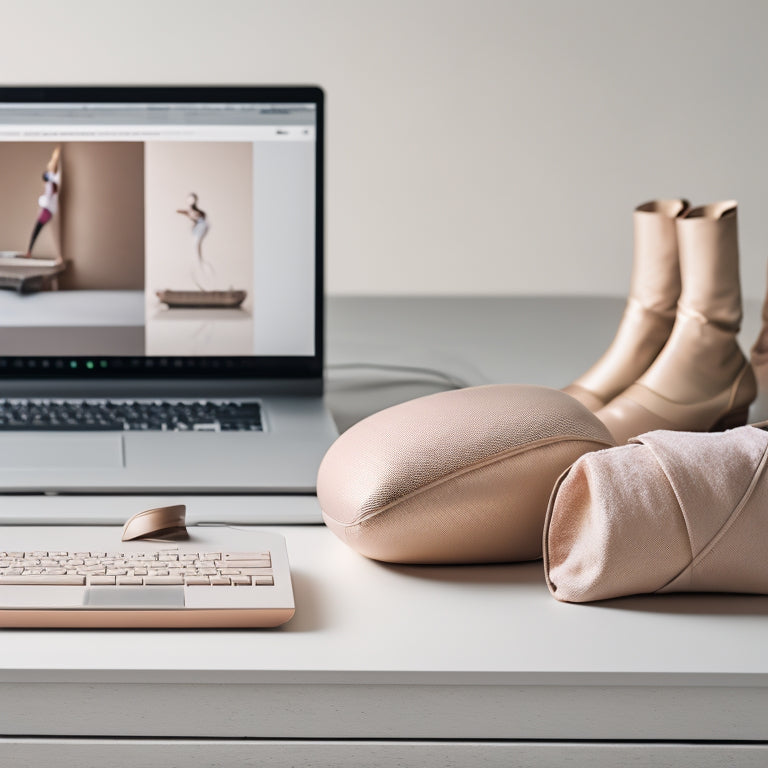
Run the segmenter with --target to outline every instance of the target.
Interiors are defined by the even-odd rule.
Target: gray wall
[[[328,93],[328,290],[333,293],[626,293],[631,259],[631,211],[636,204],[658,196],[686,196],[698,203],[733,197],[739,199],[743,282],[747,296],[761,297],[765,289],[768,193],[764,179],[768,170],[767,46],[768,2],[553,0],[279,0],[135,0],[123,4],[96,0],[29,0],[3,4],[0,74],[5,83],[316,82]]]

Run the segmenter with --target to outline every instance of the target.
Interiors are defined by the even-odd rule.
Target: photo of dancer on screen
[[[38,204],[40,208],[39,214],[34,226],[27,251],[25,257],[30,258],[35,243],[44,225],[50,221],[57,212],[58,208],[58,200],[61,182],[60,158],[61,147],[57,146],[53,151],[42,177],[44,184],[43,194],[38,199]]]

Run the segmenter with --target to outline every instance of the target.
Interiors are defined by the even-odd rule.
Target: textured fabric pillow
[[[582,457],[558,480],[549,505],[544,536],[545,574],[550,590],[559,601],[582,602],[642,593],[693,591],[768,593],[768,471],[768,432],[747,425],[722,433],[697,433],[653,431],[632,439],[630,444]]]
[[[493,385],[446,392],[420,398],[383,410],[354,425],[331,446],[319,469],[317,492],[326,525],[343,541],[362,554],[378,560],[405,563],[467,563],[520,561],[541,558],[543,523],[551,490],[560,473],[582,454],[615,445],[607,429],[586,407],[559,390],[524,385]]]

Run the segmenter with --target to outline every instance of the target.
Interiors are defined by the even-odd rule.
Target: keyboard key
[[[179,576],[148,576],[144,578],[144,585],[183,585],[184,579]]]
[[[100,576],[89,576],[88,581],[88,585],[115,585],[115,576]]]
[[[18,575],[0,576],[0,585],[35,585],[39,586],[52,585],[60,585],[83,586],[85,583],[85,576],[38,574],[40,575]]]

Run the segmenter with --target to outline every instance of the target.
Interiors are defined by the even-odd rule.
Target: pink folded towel
[[[553,596],[562,601],[583,602],[641,593],[693,591],[768,593],[768,433],[757,426],[745,426],[722,433],[650,432],[633,439],[629,444],[582,455],[559,479],[550,498],[543,540],[546,579]]]

